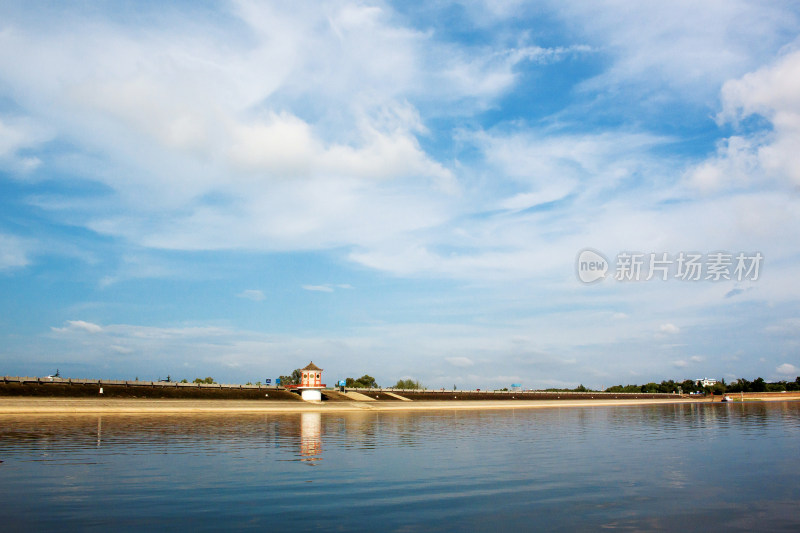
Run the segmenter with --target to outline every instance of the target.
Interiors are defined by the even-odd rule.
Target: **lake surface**
[[[713,404],[460,411],[317,413],[246,415],[148,415],[0,416],[0,531],[139,531],[143,529],[337,531],[565,531],[602,529],[688,531],[800,531],[800,402]]]

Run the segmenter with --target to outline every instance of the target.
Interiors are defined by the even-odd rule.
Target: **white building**
[[[321,377],[322,369],[316,366],[312,360],[305,368],[301,369],[301,384],[297,387],[301,392],[301,397],[307,401],[322,401],[321,391],[325,386],[321,381]]]
[[[697,386],[704,387],[711,387],[717,384],[717,380],[707,378],[697,379],[696,382]]]

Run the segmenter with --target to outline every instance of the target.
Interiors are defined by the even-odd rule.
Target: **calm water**
[[[154,529],[233,530],[419,531],[582,530],[610,529],[689,531],[800,531],[800,402],[773,403],[570,408],[457,412],[317,414],[217,416],[0,416],[0,530],[109,531]]]

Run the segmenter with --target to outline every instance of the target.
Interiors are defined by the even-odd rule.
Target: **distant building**
[[[321,389],[325,387],[321,380],[322,369],[316,366],[312,361],[305,368],[301,369],[301,380],[300,384],[297,388],[301,391],[302,398],[307,401],[321,401]]]
[[[325,386],[321,384],[321,375],[322,369],[316,366],[312,361],[305,368],[301,369],[301,378],[300,387],[318,387]]]
[[[696,380],[696,385],[702,387],[712,387],[717,384],[717,380],[713,379],[705,378],[700,379]]]

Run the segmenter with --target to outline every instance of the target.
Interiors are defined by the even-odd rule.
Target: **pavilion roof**
[[[324,370],[320,368],[315,365],[312,360],[306,367],[301,369],[303,371],[321,371]]]

